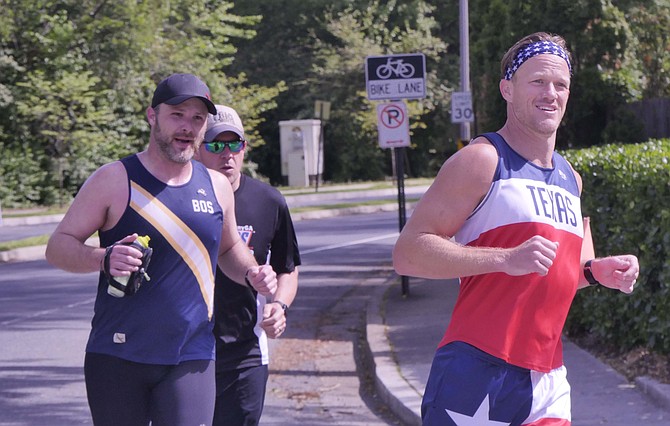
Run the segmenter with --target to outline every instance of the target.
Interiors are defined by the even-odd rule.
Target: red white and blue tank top
[[[485,197],[454,237],[457,242],[466,246],[511,248],[519,245],[536,234],[560,243],[556,258],[546,277],[535,273],[516,277],[501,273],[493,273],[461,278],[459,296],[447,330],[439,346],[455,341],[463,341],[511,364],[537,371],[547,372],[563,365],[561,335],[569,308],[576,292],[580,271],[580,258],[583,235],[583,227],[578,185],[572,169],[566,160],[557,153],[553,154],[553,168],[542,168],[528,161],[513,150],[498,133],[488,133],[484,135],[498,151],[499,161],[491,187]]]

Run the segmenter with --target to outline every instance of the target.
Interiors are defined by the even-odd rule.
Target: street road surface
[[[390,252],[397,235],[397,213],[382,213],[295,222],[304,264],[300,269],[300,286],[297,299],[290,310],[287,330],[282,338],[272,342],[271,373],[262,425],[392,425],[399,424],[375,398],[370,386],[368,373],[359,355],[367,301],[375,286],[386,285],[390,274]],[[83,357],[93,311],[97,274],[71,274],[53,268],[44,261],[0,264],[0,426],[91,425],[83,379]]]

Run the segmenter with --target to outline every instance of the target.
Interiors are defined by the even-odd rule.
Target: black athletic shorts
[[[160,365],[131,362],[112,356],[94,353],[86,353],[84,368],[87,394],[94,425],[99,426],[146,426],[151,422],[151,426],[211,426],[213,417],[215,394],[214,361],[208,360],[185,361],[177,365]]]
[[[258,426],[263,409],[267,381],[269,373],[267,364],[259,366],[227,371],[216,371],[216,405],[213,426]]]

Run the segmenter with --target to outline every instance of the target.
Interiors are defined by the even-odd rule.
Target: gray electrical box
[[[307,119],[309,120],[296,120],[280,121],[280,147],[282,180],[289,186],[296,187],[306,187],[316,183],[317,177],[321,178],[323,167],[323,148],[320,144],[321,120]]]

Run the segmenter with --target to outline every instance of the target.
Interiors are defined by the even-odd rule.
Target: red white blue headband
[[[523,46],[517,53],[511,65],[507,67],[505,74],[505,80],[511,80],[514,74],[524,62],[533,57],[542,54],[552,54],[563,58],[567,63],[570,74],[572,74],[572,70],[569,58],[565,50],[557,44],[553,42],[544,40],[536,42]]]

